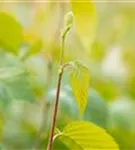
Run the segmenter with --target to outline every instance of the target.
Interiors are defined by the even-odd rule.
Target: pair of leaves
[[[57,133],[55,137],[56,138],[60,139],[66,146],[73,150],[77,149],[78,150],[101,150],[99,149],[106,150],[117,150],[119,149],[117,144],[116,144],[111,136],[103,129],[97,126],[92,123],[88,122],[73,122],[69,124],[64,128],[63,132],[61,132],[58,130],[56,130]]]
[[[74,122],[69,124],[64,128],[63,132],[61,132],[58,130],[56,130],[57,134],[54,137],[54,139],[58,138],[68,147],[73,150],[75,149],[80,150],[98,150],[102,149],[104,150],[108,150],[112,149],[113,150],[117,150],[119,149],[117,144],[116,144],[111,136],[103,129],[99,127],[94,124],[89,122],[85,122],[81,121],[82,122]],[[78,104],[79,110],[81,114],[81,116],[84,112],[85,108],[87,104],[88,93],[90,76],[89,75],[88,69],[85,66],[78,62],[76,62],[71,65],[73,66],[71,76],[71,84],[76,100]]]
[[[87,104],[88,95],[89,83],[90,78],[88,69],[82,64],[78,62],[75,62],[74,65],[73,70],[72,70],[70,78],[72,90],[73,90],[73,93],[77,102],[80,113],[82,115],[84,111]]]

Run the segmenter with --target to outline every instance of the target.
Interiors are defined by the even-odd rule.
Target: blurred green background
[[[46,149],[50,125],[52,111],[55,98],[57,75],[58,63],[60,51],[60,31],[63,26],[63,19],[65,14],[71,9],[69,2],[51,1],[37,2],[39,1],[23,2],[6,2],[6,0],[0,3],[0,134],[1,148],[5,150],[10,149],[18,150],[25,149]],[[95,2],[96,12],[96,23],[93,23],[93,20],[86,18],[86,24],[90,21],[93,26],[91,34],[92,39],[87,49],[84,48],[82,39],[74,29],[69,34],[66,40],[64,62],[75,60],[79,60],[84,63],[89,67],[91,79],[89,93],[88,102],[83,119],[94,123],[106,129],[108,133],[114,137],[121,150],[135,150],[135,27],[135,3],[127,3],[121,2],[117,3],[109,1],[103,2]],[[78,119],[78,109],[69,84],[69,73],[64,73],[60,98],[60,102],[57,122],[57,126],[61,129],[69,122]],[[61,142],[56,140],[54,146],[54,150],[67,149]],[[89,28],[84,30],[89,30]]]

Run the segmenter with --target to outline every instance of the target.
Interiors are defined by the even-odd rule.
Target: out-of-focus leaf
[[[80,1],[77,2],[73,0],[70,0],[72,9],[74,15],[76,26],[78,33],[84,44],[87,47],[87,49],[90,43],[93,39],[96,25],[96,13],[95,6],[93,2],[93,1],[90,0]]]
[[[99,92],[101,96],[102,97],[107,101],[112,101],[114,99],[120,94],[121,90],[120,84],[115,81],[114,79],[110,79],[106,76],[103,76],[101,73],[97,72],[97,73],[96,77],[94,74],[93,77],[93,81],[92,86],[99,91]],[[100,74],[100,77],[99,75]]]
[[[90,121],[98,125],[99,126],[104,127],[102,128],[107,128],[108,118],[108,114],[109,114],[107,105],[103,99],[99,96],[98,91],[97,93],[94,89],[90,88],[88,98],[88,103],[85,110],[84,115],[84,117],[83,117],[85,121]]]
[[[34,96],[31,90],[29,82],[29,77],[28,73],[23,70],[22,70],[18,68],[13,67],[9,68],[10,67],[4,67],[6,68],[1,68],[0,71],[1,75],[0,76],[0,99],[5,103],[6,103],[14,99],[21,100],[33,101],[34,100]]]
[[[1,54],[0,55],[0,102],[7,104],[7,102],[9,102],[14,99],[20,100],[33,101],[34,99],[34,94],[31,88],[30,79],[30,73],[27,72],[24,65],[19,61],[17,60],[15,56],[7,54],[8,53],[3,53]]]
[[[69,123],[64,129],[62,133],[57,137],[71,149],[83,150],[100,149],[106,150],[108,149],[117,150],[119,149],[118,146],[110,135],[103,129],[99,127],[92,123],[88,122],[71,122],[73,123]]]
[[[123,98],[119,98],[117,101],[113,101],[113,102],[109,104],[109,109],[111,117],[110,118],[111,123],[110,121],[110,123],[112,127],[116,127],[117,126],[118,128],[131,130],[135,130],[135,105],[134,101],[128,100]]]
[[[30,82],[32,86],[32,88],[37,97],[42,95],[44,92],[46,87],[48,76],[47,76],[48,74],[47,63],[45,59],[41,57],[40,53],[39,55],[37,54],[38,55],[34,55],[28,58],[25,62],[27,64],[25,64],[27,68],[31,75],[30,78]]]
[[[0,47],[5,48],[5,50],[9,51],[16,54],[21,43],[22,39],[22,28],[20,24],[11,16],[10,15],[3,12],[0,12]]]
[[[88,69],[85,66],[78,62],[75,62],[74,65],[73,71],[72,71],[70,79],[71,81],[71,85],[73,92],[74,95],[77,102],[80,113],[83,114],[84,111],[87,104],[88,92],[89,86],[89,82],[90,78]]]
[[[109,112],[110,114],[108,122],[108,130],[115,138],[117,142],[118,143],[119,143],[121,149],[134,149],[135,130],[135,105],[134,101],[120,97],[115,101],[111,102],[109,105]]]

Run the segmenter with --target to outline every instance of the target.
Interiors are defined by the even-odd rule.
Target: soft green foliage
[[[22,35],[22,28],[20,24],[11,16],[10,15],[3,12],[0,12],[0,46],[1,48],[5,48],[4,50],[8,51],[9,52],[17,54],[15,53],[17,53],[21,43],[22,43],[23,36]]]
[[[108,120],[108,108],[105,102],[104,101],[94,89],[90,88],[88,94],[88,100],[86,108],[83,115],[83,120],[86,121],[90,121],[94,123],[99,126],[104,127],[102,128],[107,128]],[[76,120],[79,118],[79,113],[76,101],[71,88],[70,86],[63,86],[61,90],[60,96],[59,109],[57,119],[58,120],[57,125],[61,128],[65,126],[68,122]],[[49,109],[47,110],[50,112],[51,112],[55,99],[56,88],[51,88],[46,95],[46,102]],[[64,77],[63,80],[67,79],[68,82],[68,79]]]
[[[82,150],[100,149],[107,150],[111,149],[116,150],[118,150],[119,149],[117,144],[116,144],[111,136],[103,129],[91,123],[87,122],[74,122],[70,123],[64,128],[62,133],[60,134],[59,134],[58,138],[67,145],[70,149],[75,150],[75,149]]]
[[[89,86],[89,82],[90,78],[88,69],[82,64],[78,62],[75,62],[74,65],[73,69],[71,73],[70,82],[71,80],[71,86],[76,100],[78,105],[79,110],[81,114],[83,113],[87,104],[88,92]]]
[[[104,100],[105,99],[102,99],[98,92],[94,89],[90,88],[89,91],[88,97],[88,101],[84,114],[83,119],[86,121],[90,121],[96,124],[101,127],[106,128],[107,128],[108,120],[109,113],[107,105]]]
[[[58,123],[61,127],[61,125],[64,126],[70,121],[75,119],[75,121],[78,117],[77,103],[76,105],[74,98],[75,97],[73,97],[71,92],[69,93],[67,89],[64,86],[61,90],[60,96],[59,109],[57,119],[58,119]],[[51,108],[47,110],[50,112],[52,111],[52,110],[55,99],[56,90],[57,89],[53,88],[51,89],[50,89],[46,95],[47,101],[46,101],[48,108]]]
[[[2,76],[0,76],[0,82],[1,80],[0,85],[1,99],[5,104],[8,101],[10,101],[14,99],[27,100],[33,101],[34,99],[34,98],[31,93],[29,89],[28,74],[22,70],[18,69],[18,71],[16,68],[12,67],[13,68],[3,68],[3,70],[1,70],[1,71]],[[8,73],[7,71],[8,69]],[[13,75],[12,73],[13,71]]]
[[[121,97],[120,100],[115,101],[110,103],[109,106],[109,113],[110,111],[108,130],[116,139],[117,142],[120,143],[120,148],[123,149],[134,149],[134,145],[135,131],[134,133],[135,127],[135,103],[134,101],[130,101]],[[126,133],[126,137],[125,135]]]
[[[56,91],[56,84],[57,78],[55,78],[57,72],[60,52],[61,51],[59,38],[61,29],[64,21],[64,15],[69,11],[73,12],[73,17],[71,12],[66,24],[73,27],[71,31],[66,38],[65,43],[65,50],[63,62],[67,63],[78,60],[87,65],[90,71],[90,85],[88,91],[88,100],[84,99],[85,104],[81,105],[83,114],[81,120],[91,122],[103,128],[105,128],[118,144],[121,150],[135,150],[135,103],[134,105],[135,97],[135,53],[134,49],[135,45],[134,38],[135,40],[135,5],[132,3],[100,3],[89,0],[81,1],[69,0],[67,4],[48,0],[48,3],[25,3],[20,5],[19,3],[0,3],[0,120],[1,127],[0,137],[1,141],[0,146],[3,150],[34,149],[37,139],[40,141],[39,145],[36,149],[46,149],[46,145],[48,140],[48,130],[50,126],[51,116],[54,104]],[[63,75],[61,92],[56,125],[60,130],[71,121],[75,121],[79,118],[78,101],[69,84],[69,76],[67,70],[72,68],[67,68]],[[54,143],[54,150],[64,150],[68,149],[57,137]],[[44,124],[42,128],[42,135],[39,134],[40,127],[44,119]],[[84,78],[81,80],[84,88]],[[80,78],[75,78],[75,80],[80,81]],[[68,138],[67,141],[74,142]],[[55,82],[52,82],[54,77]],[[33,101],[35,103],[28,103]],[[45,104],[45,110],[43,108]]]
[[[35,98],[34,97],[33,93],[31,89],[30,82],[29,77],[30,79],[30,75],[25,68],[19,61],[15,60],[15,57],[13,57],[9,55],[1,54],[0,56],[1,60],[0,69],[0,101],[5,104],[7,104],[13,100],[15,99],[20,100],[34,101]]]

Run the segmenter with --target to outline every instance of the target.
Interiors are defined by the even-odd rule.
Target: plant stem
[[[57,86],[56,93],[56,99],[55,104],[53,117],[50,135],[48,144],[47,149],[48,150],[52,150],[53,139],[55,126],[56,122],[57,113],[59,101],[60,90],[62,77],[63,72],[65,65],[63,65],[64,48],[66,33],[67,35],[68,30],[67,29],[64,33],[63,35],[62,33],[61,40],[61,50],[60,61],[60,65],[59,63],[60,70],[58,76]]]
[[[64,49],[65,42],[65,38],[70,29],[70,27],[68,27],[62,32],[61,39],[61,50],[60,61],[60,65],[64,64],[63,63]]]
[[[56,98],[54,111],[52,123],[50,135],[48,144],[47,149],[48,150],[52,150],[53,139],[55,126],[57,114],[59,99],[60,91],[62,76],[63,72],[63,68],[61,69],[60,70],[60,71],[58,75],[57,87],[56,94]]]
[[[61,50],[60,61],[60,65],[64,64],[63,63],[64,50],[65,37],[65,35],[63,35],[61,39]]]
[[[49,135],[49,140],[47,148],[47,150],[52,150],[53,141],[54,133],[55,126],[56,122],[57,113],[59,101],[60,92],[61,84],[62,77],[64,69],[67,64],[65,64],[63,65],[64,49],[65,42],[65,38],[67,34],[71,27],[72,26],[68,26],[67,28],[66,26],[62,32],[61,37],[61,50],[60,59],[59,70],[60,68],[58,75],[57,87],[56,92],[56,96],[55,105],[54,109],[52,122],[51,126],[50,137]]]

